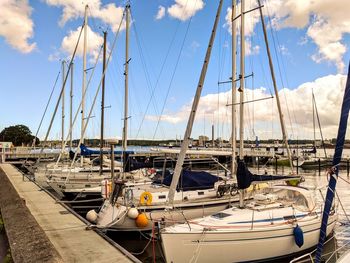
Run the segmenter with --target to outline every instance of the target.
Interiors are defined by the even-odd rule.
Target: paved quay
[[[139,262],[136,258],[121,251],[116,248],[94,231],[86,229],[86,224],[69,212],[60,204],[56,202],[53,198],[35,184],[22,175],[16,168],[9,164],[0,164],[0,203],[1,213],[5,223],[5,227],[13,256],[14,262]]]

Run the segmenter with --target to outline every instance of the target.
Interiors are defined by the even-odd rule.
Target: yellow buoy
[[[135,221],[137,227],[142,228],[146,227],[148,224],[148,220],[145,214],[143,213],[142,213],[138,215]]]

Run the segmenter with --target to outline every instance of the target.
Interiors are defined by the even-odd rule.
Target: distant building
[[[203,147],[204,147],[209,140],[209,137],[204,135],[200,135],[202,136],[199,136],[198,142],[198,146]]]

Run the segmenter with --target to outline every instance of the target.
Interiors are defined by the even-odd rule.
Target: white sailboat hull
[[[304,242],[303,246],[299,248],[295,242],[292,225],[286,225],[282,227],[271,227],[269,230],[256,228],[252,230],[248,229],[244,231],[241,229],[227,231],[210,231],[179,233],[169,232],[162,232],[162,243],[166,261],[175,263],[180,262],[225,262],[240,262],[262,260],[266,260],[285,256],[303,251],[313,247],[317,245],[318,241],[321,222],[320,217],[311,221],[298,223],[304,234]],[[336,215],[332,215],[329,220],[329,224],[327,230],[327,236],[333,231],[336,221]]]
[[[156,207],[138,206],[136,208],[147,216],[148,222],[147,226],[141,228],[136,225],[135,219],[127,217],[128,212],[130,208],[122,205],[112,205],[109,203],[102,208],[98,216],[97,226],[101,228],[111,228],[124,231],[147,231],[152,230],[152,228],[156,222],[162,222],[166,227],[175,223],[182,223],[190,219],[206,216],[228,208],[230,202],[238,202],[238,198],[222,198],[218,200],[213,199],[206,202],[191,203],[187,205],[180,205],[172,209],[167,209],[167,204],[160,205]]]

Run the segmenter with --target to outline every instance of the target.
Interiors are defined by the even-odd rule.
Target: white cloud
[[[300,29],[306,29],[306,38],[301,43],[305,44],[309,38],[317,47],[317,51],[311,58],[318,63],[325,61],[334,62],[340,72],[343,72],[345,66],[343,61],[343,57],[348,47],[342,42],[344,35],[350,33],[350,5],[344,3],[344,0],[324,0],[320,1],[308,0],[270,0],[265,3],[264,14],[269,13],[273,26],[278,30],[289,27]],[[248,21],[245,26],[246,36],[251,36],[256,25],[259,21],[259,12],[255,11],[246,14],[246,21]],[[225,25],[231,33],[231,8],[228,8],[225,19],[226,21]],[[247,10],[256,7],[255,1],[252,6],[246,6]],[[239,35],[240,19],[237,19],[237,27]],[[240,4],[237,7],[237,14],[240,14]]]
[[[313,134],[312,111],[312,89],[314,92],[323,134],[327,138],[334,138],[336,135],[339,119],[342,100],[347,76],[339,74],[337,75],[330,75],[316,79],[315,81],[305,83],[293,90],[287,89],[280,91],[280,98],[283,109],[283,116],[288,116],[286,107],[287,103],[295,119],[291,120],[294,131],[298,130],[298,134],[294,134],[292,138],[312,138]],[[279,121],[275,98],[254,103],[245,104],[245,125],[254,125],[256,134],[263,139],[272,138],[271,136],[281,135]],[[201,97],[196,116],[196,122],[200,121],[209,116],[228,116],[221,121],[230,123],[231,110],[226,105],[231,102],[231,91],[226,91],[219,94],[209,94]],[[189,102],[177,112],[169,114],[164,114],[161,119],[162,121],[177,124],[188,120],[192,102]],[[252,90],[253,89],[245,88],[245,101],[262,98],[267,98],[271,96],[264,87]],[[275,135],[266,133],[266,127],[271,125],[272,122],[276,128]],[[289,124],[289,120],[285,119],[289,136],[292,136],[291,132],[292,128]],[[158,116],[147,116],[147,120],[158,121]],[[239,101],[239,93],[236,100]],[[251,113],[254,112],[254,119]],[[284,91],[286,96],[282,95]],[[261,127],[264,122],[265,126]]]
[[[33,51],[36,47],[36,43],[29,43],[29,40],[33,37],[34,33],[34,24],[31,18],[32,9],[29,4],[27,0],[0,0],[0,8],[1,12],[0,19],[0,36],[4,37],[6,41],[10,46],[23,53],[29,53]]]
[[[78,0],[46,0],[46,3],[49,5],[63,8],[63,12],[60,20],[58,25],[63,26],[67,21],[71,20],[84,17],[85,9],[85,5],[87,4],[89,5],[89,9],[88,13],[89,17],[98,18],[111,27],[114,32],[116,32],[119,26],[123,13],[123,7],[117,7],[115,4],[111,3],[103,6],[100,0],[76,1]],[[122,28],[125,28],[124,22]]]
[[[165,15],[165,7],[163,6],[159,6],[158,9],[158,11],[155,17],[156,20],[158,20],[162,19]]]
[[[88,26],[87,34],[88,38],[87,43],[87,53],[90,57],[90,58],[93,63],[96,59],[98,55],[100,48],[103,43],[103,37],[93,31]],[[71,56],[72,55],[78,39],[80,31],[81,31],[81,27],[79,27],[74,31],[70,31],[67,36],[63,38],[61,45],[60,50],[69,56]],[[78,56],[82,57],[83,53],[83,34],[82,34],[77,51],[77,56]]]
[[[310,39],[317,45],[318,50],[312,57],[316,62],[327,61],[335,63],[339,71],[343,73],[344,67],[343,57],[347,49],[346,45],[342,41],[344,35],[350,33],[350,19],[349,15],[350,9],[350,5],[345,4],[344,0],[325,0],[321,1],[305,0],[273,0],[270,4],[272,10],[272,14],[278,23],[280,28],[289,27],[302,28],[306,28],[307,31],[306,36]]]
[[[185,21],[196,14],[199,11],[204,8],[204,4],[203,0],[175,0],[175,4],[174,4],[167,9],[167,11],[170,16],[180,20]]]

